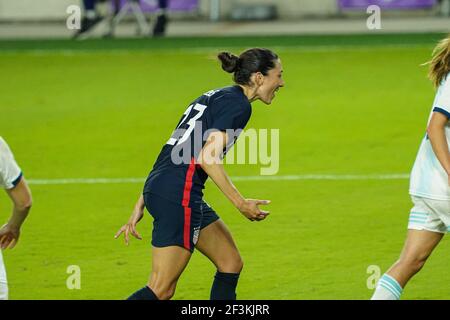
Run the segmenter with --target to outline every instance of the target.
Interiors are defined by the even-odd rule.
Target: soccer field
[[[247,128],[280,129],[280,169],[277,176],[267,180],[245,179],[259,174],[260,165],[227,165],[231,177],[241,177],[234,183],[247,198],[271,199],[269,218],[259,223],[249,222],[229,203],[212,182],[208,182],[204,196],[230,228],[245,262],[237,291],[238,299],[369,299],[373,291],[366,286],[369,265],[379,266],[382,273],[398,258],[406,233],[407,220],[411,206],[406,175],[410,172],[425,129],[435,91],[426,77],[427,68],[419,66],[430,58],[431,51],[441,34],[324,36],[249,38],[189,38],[152,40],[24,41],[0,41],[0,134],[8,141],[32,188],[34,204],[17,247],[4,253],[12,299],[123,299],[145,284],[151,268],[151,217],[147,214],[137,228],[145,239],[132,241],[129,247],[113,237],[120,226],[127,221],[153,163],[189,103],[202,93],[231,83],[230,75],[222,71],[214,55],[221,50],[239,51],[253,45],[273,48],[282,59],[286,84],[269,108],[259,102],[253,103],[253,114]],[[444,238],[422,271],[407,286],[403,299],[449,299],[448,239]],[[200,252],[195,252],[178,285],[175,299],[208,299],[215,268]],[[67,268],[72,265],[80,266],[81,289],[69,290],[66,285]],[[6,194],[0,193],[0,219],[5,222],[11,209]],[[383,174],[400,175],[382,179]]]

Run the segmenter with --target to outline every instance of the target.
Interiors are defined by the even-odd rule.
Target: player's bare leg
[[[386,272],[391,276],[395,278],[403,288],[412,277],[418,272],[419,272],[434,249],[443,237],[442,233],[428,231],[426,230],[408,230],[407,238],[399,260]]]
[[[419,272],[434,249],[443,237],[443,233],[434,232],[423,230],[408,230],[407,238],[403,249],[399,259],[381,278],[378,283],[374,295],[372,296],[372,300],[396,300],[400,299],[403,289],[408,282],[415,274]]]
[[[148,286],[160,300],[168,300],[174,295],[177,282],[188,263],[191,256],[191,252],[184,248],[179,246],[167,246],[169,247],[159,248],[153,247],[152,252],[152,270],[148,285]]]
[[[240,273],[243,267],[243,262],[230,232],[222,220],[218,220],[201,230],[196,247],[199,251],[211,260],[216,267],[217,271],[211,292],[211,299],[236,299],[235,290]]]

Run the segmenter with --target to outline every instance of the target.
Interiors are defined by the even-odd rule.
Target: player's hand
[[[246,199],[240,204],[238,208],[241,213],[250,220],[253,221],[259,221],[263,220],[269,215],[269,211],[266,211],[259,209],[259,205],[266,205],[270,203],[270,202],[271,201],[267,200]]]
[[[10,225],[6,224],[0,228],[0,247],[1,249],[14,248],[18,241],[20,234],[20,228],[10,226]]]
[[[129,233],[137,239],[142,240],[142,239],[141,235],[137,232],[136,227],[137,223],[142,219],[143,215],[143,210],[135,208],[132,215],[129,220],[128,223],[121,227],[117,233],[116,232],[115,239],[116,239],[123,233],[124,233],[124,237],[125,243],[128,247],[129,243]]]

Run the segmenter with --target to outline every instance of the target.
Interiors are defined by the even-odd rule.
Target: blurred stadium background
[[[169,7],[171,23],[168,25],[167,36],[231,35],[260,34],[337,33],[359,33],[368,31],[361,19],[367,16],[365,11],[369,4],[377,4],[382,7],[384,20],[382,32],[415,32],[448,31],[450,8],[449,0],[318,0],[170,0]],[[41,1],[25,0],[0,0],[0,38],[14,38],[21,37],[28,38],[69,37],[73,31],[64,27],[68,16],[67,9],[71,5],[83,6],[80,0],[45,0]],[[102,36],[109,30],[108,19],[111,15],[114,0],[98,1],[97,9],[106,19],[93,30],[92,36]],[[135,16],[131,13],[126,15],[124,21],[117,26],[117,36],[136,36],[136,25]],[[141,6],[149,24],[154,23],[156,0],[140,0]],[[120,0],[121,5],[134,2],[131,0]]]
[[[79,40],[71,40],[74,31],[66,28],[67,7],[82,4],[73,0],[0,0],[0,134],[8,141],[31,184],[35,203],[16,249],[4,253],[12,299],[123,299],[146,281],[150,268],[151,219],[147,216],[139,227],[145,241],[135,241],[127,248],[112,236],[127,219],[153,161],[189,102],[205,91],[231,83],[230,76],[221,71],[214,57],[219,50],[239,51],[254,46],[274,48],[284,63],[286,86],[269,109],[256,102],[249,128],[280,128],[280,173],[269,180],[244,179],[259,174],[259,165],[228,166],[229,174],[236,178],[236,184],[246,196],[272,199],[270,219],[258,225],[249,223],[235,211],[211,182],[207,188],[206,198],[229,226],[241,251],[245,264],[238,290],[239,299],[368,299],[373,291],[367,283],[369,266],[376,265],[383,272],[398,256],[404,239],[410,204],[408,193],[408,175],[424,132],[434,93],[421,64],[427,61],[436,42],[450,31],[450,0],[337,1],[333,0],[172,0],[165,37],[156,39],[149,36],[156,14],[153,3],[142,4],[148,30],[138,35],[135,17],[129,13],[117,26],[115,38],[108,37],[110,1],[98,3],[99,14],[105,18]],[[448,242],[446,238],[423,270],[408,286],[404,299],[449,299]],[[175,299],[207,299],[214,269],[207,260],[196,253],[179,284]],[[381,5],[381,30],[368,30],[366,9],[371,4]],[[81,268],[81,290],[69,290],[66,284],[70,264]],[[4,222],[10,209],[6,194],[0,194],[0,217]]]

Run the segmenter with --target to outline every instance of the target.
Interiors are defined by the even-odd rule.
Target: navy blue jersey
[[[183,115],[172,135],[168,141],[163,147],[145,183],[144,193],[153,193],[184,206],[194,207],[201,206],[204,186],[208,176],[196,162],[199,153],[206,141],[207,137],[211,131],[216,130],[224,131],[228,134],[234,131],[234,135],[232,136],[226,149],[232,146],[236,139],[239,132],[244,129],[251,115],[251,106],[241,87],[236,85],[210,91],[204,94],[191,103]]]

